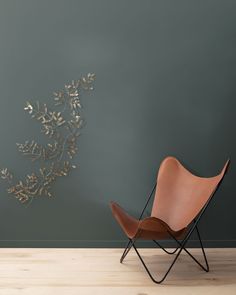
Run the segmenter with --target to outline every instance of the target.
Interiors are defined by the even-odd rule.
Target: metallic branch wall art
[[[95,79],[95,74],[90,74],[78,80],[74,80],[69,84],[65,86],[64,90],[53,92],[55,108],[61,108],[58,110],[49,110],[46,104],[27,102],[24,110],[28,112],[32,118],[36,119],[41,125],[41,131],[50,139],[50,143],[44,145],[39,143],[35,140],[28,140],[23,143],[17,143],[18,150],[26,157],[30,158],[32,162],[37,162],[35,171],[26,176],[24,180],[20,180],[14,184],[13,175],[7,168],[1,168],[0,173],[0,177],[5,180],[8,184],[7,192],[13,195],[22,203],[26,203],[30,202],[37,196],[47,196],[51,198],[52,194],[50,190],[53,183],[60,177],[67,176],[71,169],[76,168],[73,160],[78,151],[77,144],[78,139],[83,122],[81,115],[81,106],[80,95],[83,90],[93,90],[93,83]]]

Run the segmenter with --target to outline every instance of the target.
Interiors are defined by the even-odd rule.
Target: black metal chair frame
[[[173,235],[173,234],[168,231],[168,233],[172,239],[176,242],[178,246],[171,252],[165,249],[160,243],[155,240],[152,241],[157,245],[166,253],[170,255],[177,253],[175,257],[166,272],[161,279],[157,280],[154,278],[144,261],[137,249],[135,244],[138,239],[129,239],[124,251],[120,259],[121,264],[129,252],[131,248],[135,248],[134,249],[146,271],[151,279],[154,283],[159,284],[163,282],[166,278],[172,268],[183,250],[201,267],[204,271],[209,272],[209,266],[206,255],[203,245],[198,227],[198,224],[203,215],[220,185],[226,173],[226,170],[222,178],[204,206],[196,217],[191,224],[190,227],[185,236],[181,241],[177,240]],[[205,262],[205,266],[202,265],[185,247],[195,229],[196,230]],[[151,199],[156,188],[157,184],[155,184],[151,192],[145,205],[139,218],[140,221]]]

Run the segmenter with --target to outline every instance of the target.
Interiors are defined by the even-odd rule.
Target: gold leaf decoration
[[[83,91],[89,90],[93,90],[93,83],[95,79],[95,74],[90,73],[78,80],[72,80],[70,84],[65,85],[64,90],[57,91],[53,92],[54,106],[61,110],[49,110],[48,106],[37,101],[34,103],[27,101],[24,109],[30,116],[41,124],[41,132],[49,138],[50,142],[46,144],[41,144],[33,140],[27,140],[23,143],[16,143],[18,150],[23,156],[28,157],[33,163],[37,162],[37,166],[34,172],[26,175],[25,179],[13,183],[13,174],[6,168],[0,168],[0,177],[8,183],[7,192],[15,196],[16,199],[23,203],[31,202],[36,196],[43,196],[52,197],[51,188],[52,184],[60,177],[68,175],[72,169],[77,168],[73,160],[78,151],[77,144],[78,138],[80,134],[79,129],[83,126],[83,121],[80,114],[81,106],[80,96]]]

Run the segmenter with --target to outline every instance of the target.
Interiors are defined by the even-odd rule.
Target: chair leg
[[[124,259],[129,252],[132,247],[132,240],[129,240],[122,255],[120,259],[120,263],[122,263]]]
[[[167,250],[159,243],[155,240],[152,241],[159,246],[164,252],[171,255],[177,253],[175,252],[179,249],[179,245],[174,251],[171,252]]]
[[[204,271],[209,272],[209,267],[206,256],[203,245],[201,239],[199,231],[196,225],[196,229],[199,240],[201,247],[205,262],[206,266],[206,267],[201,264],[185,247],[183,247],[183,250],[198,264]],[[178,241],[174,236],[170,234],[175,241],[177,242],[180,247],[182,246],[181,242]]]
[[[137,249],[135,245],[136,240],[129,239],[129,240],[123,253],[121,257],[120,262],[122,263],[124,259],[132,247],[133,247],[140,260],[149,276],[154,283],[159,284],[163,282],[169,273],[182,251],[183,250],[204,270],[207,272],[209,271],[209,267],[204,249],[201,239],[199,231],[197,227],[197,225],[195,225],[182,242],[182,243],[177,240],[171,233],[169,233],[172,238],[176,241],[179,246],[172,252],[167,251],[166,249],[157,242],[153,240],[156,244],[160,246],[166,253],[170,254],[174,254],[178,250],[179,250],[176,255],[173,261],[169,267],[167,271],[161,279],[159,280],[154,279],[154,278],[149,270],[140,254]],[[206,268],[184,247],[189,239],[190,236],[194,229],[195,227],[197,232],[197,233],[206,265]]]
[[[134,243],[132,245],[140,260],[146,271],[151,279],[154,283],[159,284],[163,282],[169,273],[171,269],[175,263],[183,249],[183,247],[180,248],[178,252],[173,261],[169,267],[167,271],[161,279],[159,280],[154,279],[154,278],[149,270],[140,254],[137,249]]]
[[[206,267],[201,264],[186,248],[183,248],[184,251],[198,264],[203,270],[207,272],[209,271],[209,267],[206,259],[206,256],[204,256],[206,263]],[[205,253],[203,247],[202,249],[203,253]]]
[[[185,245],[188,240],[189,239],[185,239],[182,245],[178,240],[173,237],[178,244],[179,246],[178,248],[173,251],[176,252],[179,248],[179,250],[170,266],[169,267],[167,271],[161,279],[159,280],[154,279],[154,278],[149,270],[140,254],[137,249],[135,245],[135,241],[130,241],[131,244],[130,247],[133,247],[140,260],[149,276],[154,283],[159,284],[163,282],[169,273],[182,251],[183,250],[198,264],[201,268],[207,272],[209,271],[209,267],[206,256],[198,229],[197,228],[197,232],[201,246],[204,258],[206,263],[206,267],[205,267],[185,248]],[[158,245],[160,244],[158,243],[157,243]]]
[[[124,259],[127,255],[132,247],[133,246],[129,244],[133,243],[129,240],[122,255],[120,259],[120,263],[122,263]],[[171,255],[176,253],[176,251],[180,248],[178,247],[173,251],[171,252],[167,250],[160,244],[155,240],[152,241],[159,246],[164,252]]]
[[[197,226],[196,225],[196,229],[199,240],[201,247],[204,258],[206,264],[206,268],[205,271],[208,272],[209,272],[209,266],[205,252],[202,241],[200,235],[200,233]]]

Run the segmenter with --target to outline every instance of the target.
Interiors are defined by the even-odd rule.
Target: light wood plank
[[[185,254],[181,254],[180,258],[163,284],[159,285],[155,285],[149,278],[143,268],[134,251],[131,251],[123,264],[119,264],[119,259],[122,253],[122,249],[0,249],[0,294],[3,295],[65,295],[86,295],[90,294],[101,295],[126,295],[181,294],[213,294],[236,295],[236,249],[206,249],[207,254],[210,266],[210,272],[206,273]],[[169,256],[158,249],[141,249],[140,251],[143,255],[145,260],[153,272],[161,275],[167,268],[173,256]],[[201,250],[197,249],[191,249],[191,252],[195,255],[197,259],[202,259]]]

